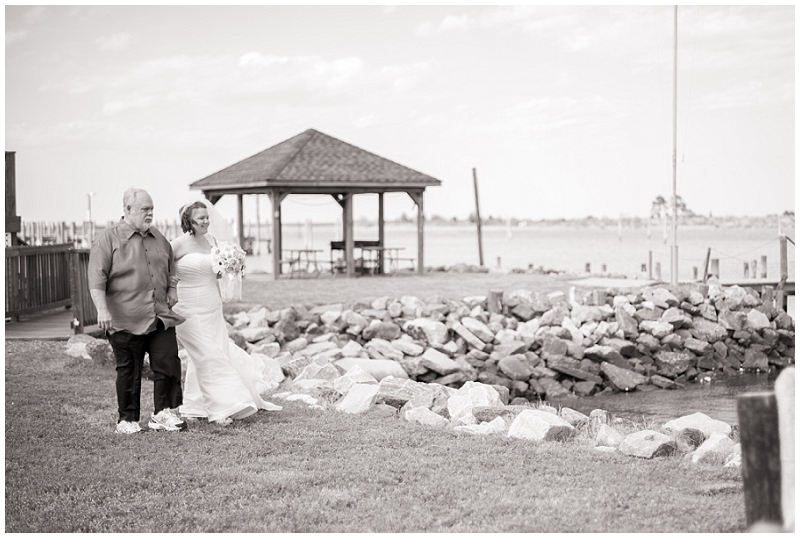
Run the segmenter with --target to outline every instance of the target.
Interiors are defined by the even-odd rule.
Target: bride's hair
[[[194,235],[192,216],[193,211],[196,209],[207,209],[206,205],[198,201],[184,206],[180,211],[180,217],[181,227],[184,232],[188,232],[190,235]]]

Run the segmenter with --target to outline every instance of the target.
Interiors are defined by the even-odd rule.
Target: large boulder
[[[477,382],[467,381],[457,392],[448,398],[447,408],[450,417],[455,420],[467,415],[472,415],[472,408],[479,406],[484,406],[501,407],[504,405],[497,390],[491,386]]]
[[[656,457],[668,456],[674,453],[677,449],[677,442],[670,437],[661,433],[651,430],[642,430],[625,437],[618,447],[619,451],[624,454],[641,458],[650,459]]]
[[[576,433],[576,429],[570,424],[558,416],[549,412],[537,410],[524,410],[514,420],[508,430],[508,437],[530,440],[539,443],[546,441],[565,441],[571,437]]]
[[[347,371],[354,366],[358,366],[365,372],[369,374],[374,378],[379,381],[386,377],[391,376],[403,379],[408,378],[408,374],[398,362],[391,360],[359,359],[361,358],[341,358],[334,363]]]
[[[409,409],[405,411],[404,418],[408,421],[436,428],[443,428],[448,424],[448,420],[444,417],[423,406],[420,406]]]
[[[638,386],[646,383],[647,379],[644,375],[638,373],[632,370],[620,368],[608,362],[601,363],[601,369],[612,385],[620,391],[627,392],[634,390]]]
[[[691,334],[696,338],[702,340],[712,343],[719,341],[723,341],[728,335],[728,331],[719,323],[702,318],[695,318],[693,321],[693,327],[689,329]]]
[[[696,449],[691,458],[692,463],[702,463],[723,464],[733,452],[735,444],[727,435],[721,433],[715,432],[701,445]]]
[[[623,434],[608,424],[600,424],[594,439],[595,446],[601,446],[617,448],[625,438]]]
[[[431,345],[444,345],[448,339],[448,331],[446,326],[442,323],[429,318],[417,318],[410,321],[406,324],[406,332],[416,339],[424,341]]]
[[[389,376],[382,379],[379,384],[379,389],[376,398],[375,403],[383,403],[395,407],[399,409],[409,401],[424,394],[433,392],[432,386],[425,383],[414,381],[410,379],[402,379]]]
[[[659,373],[665,377],[674,378],[685,372],[689,367],[693,365],[695,361],[695,357],[692,353],[685,351],[662,351],[657,352],[655,356],[655,360]]]
[[[366,340],[370,340],[376,338],[382,339],[386,341],[392,341],[398,339],[401,335],[401,329],[397,324],[390,322],[380,322],[375,324],[371,324],[361,331],[362,337]]]
[[[359,414],[367,412],[374,403],[379,387],[378,385],[358,383],[352,386],[345,396],[336,407],[336,411],[353,414]]]
[[[511,379],[524,381],[530,378],[533,374],[533,370],[524,355],[516,354],[501,358],[498,362],[498,368],[507,376]]]
[[[699,412],[688,415],[670,421],[664,424],[662,428],[663,432],[679,435],[686,429],[700,430],[706,438],[710,437],[712,433],[720,433],[727,436],[731,434],[731,426],[725,422],[714,419],[702,413]]]
[[[458,372],[461,370],[460,366],[452,359],[443,353],[433,348],[428,348],[421,356],[420,364],[426,368],[443,376]]]

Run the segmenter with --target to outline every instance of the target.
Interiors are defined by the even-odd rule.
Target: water
[[[736,407],[736,397],[742,393],[770,391],[774,388],[775,374],[742,374],[737,376],[721,377],[716,381],[707,384],[689,383],[684,389],[621,393],[567,400],[559,402],[563,406],[570,407],[586,414],[595,409],[604,409],[615,415],[633,419],[648,418],[660,423],[697,412],[701,412],[712,418],[734,425],[738,423]]]
[[[536,267],[579,273],[584,273],[588,263],[592,273],[606,273],[642,277],[642,265],[647,265],[651,251],[654,270],[660,263],[662,279],[668,281],[670,276],[670,245],[664,243],[662,233],[655,229],[648,238],[647,228],[626,228],[620,233],[617,227],[599,228],[582,228],[564,225],[516,227],[483,226],[484,266],[506,269]],[[719,259],[721,280],[742,279],[744,262],[757,261],[759,277],[762,272],[762,255],[767,257],[767,276],[777,280],[780,270],[778,233],[776,229],[762,228],[723,228],[688,226],[678,229],[679,281],[693,280],[695,266],[701,276],[708,249],[711,248],[711,258]],[[477,232],[474,226],[458,225],[427,225],[424,234],[425,265],[430,267],[449,266],[459,263],[479,265]],[[310,248],[321,249],[320,260],[330,260],[330,241],[342,239],[340,226],[319,224],[310,228],[304,224],[283,224],[284,249]],[[417,257],[417,239],[416,226],[412,224],[387,223],[385,227],[385,242],[387,246],[403,248],[403,257]],[[355,237],[359,240],[378,240],[377,225],[355,225]],[[254,258],[251,267],[270,270],[271,256],[264,254]],[[794,275],[794,245],[788,244],[789,275]],[[268,229],[262,228],[261,238],[269,238]]]

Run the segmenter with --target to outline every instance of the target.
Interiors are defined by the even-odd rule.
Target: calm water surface
[[[736,396],[749,392],[773,391],[776,374],[741,374],[707,384],[689,383],[684,389],[674,390],[658,390],[643,392],[620,393],[602,396],[587,397],[559,402],[563,405],[587,414],[595,409],[604,409],[615,415],[633,419],[649,418],[659,422],[664,422],[690,414],[699,412],[732,425],[738,424],[736,405]]]

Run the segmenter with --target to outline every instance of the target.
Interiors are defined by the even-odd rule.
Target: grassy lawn
[[[6,341],[6,447],[5,500],[6,532],[635,532],[734,532],[746,530],[740,470],[692,464],[677,456],[649,461],[594,452],[588,435],[564,444],[537,445],[504,437],[480,437],[429,429],[391,417],[373,415],[355,416],[311,410],[300,403],[286,403],[283,412],[258,414],[229,428],[198,422],[182,433],[149,432],[128,437],[112,433],[116,414],[113,368],[99,369],[63,353],[64,342]],[[144,381],[143,407],[149,414],[152,404],[152,382]]]

